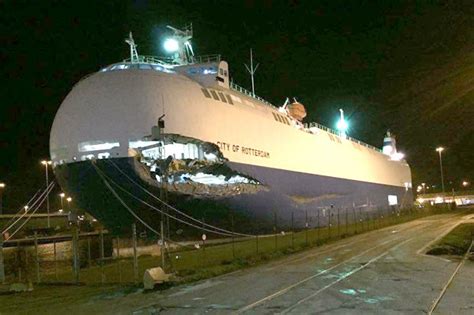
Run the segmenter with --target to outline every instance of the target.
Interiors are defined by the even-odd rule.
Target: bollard
[[[39,283],[41,282],[40,275],[40,265],[38,251],[38,238],[36,230],[34,233],[34,241],[35,253],[36,277],[36,282]]]
[[[0,284],[4,284],[5,282],[5,274],[4,267],[3,250],[3,234],[0,233]]]
[[[137,242],[136,227],[136,223],[132,224],[132,236],[133,256],[133,262],[134,276],[134,280],[135,284],[138,284],[138,266],[137,247]]]

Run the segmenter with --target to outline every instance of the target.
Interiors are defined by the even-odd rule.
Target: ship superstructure
[[[291,213],[300,218],[307,212],[313,213],[324,207],[355,207],[368,209],[412,203],[410,168],[401,155],[394,155],[395,148],[385,155],[381,150],[318,124],[302,122],[306,112],[303,105],[294,100],[277,107],[231,82],[228,64],[217,55],[195,57],[190,42],[193,32],[189,29],[182,31],[172,28],[173,34],[167,48],[175,51],[169,60],[139,55],[131,34],[126,41],[130,46],[130,59],[106,67],[77,83],[59,108],[52,128],[50,143],[51,156],[58,179],[66,190],[76,194],[81,206],[113,228],[130,222],[116,214],[125,210],[103,191],[91,165],[93,161],[113,178],[127,186],[126,180],[118,173],[118,169],[148,187],[164,188],[175,197],[180,206],[187,208],[185,200],[195,208],[197,199],[222,205],[226,209],[234,209],[254,218],[271,216],[277,211],[283,221],[289,219]]]

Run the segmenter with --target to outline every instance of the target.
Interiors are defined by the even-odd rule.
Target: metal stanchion
[[[101,279],[101,283],[103,284],[105,283],[104,264],[105,255],[104,252],[105,252],[104,245],[104,236],[102,228],[100,231],[100,263]]]
[[[87,239],[88,253],[88,267],[91,267],[92,263],[91,260],[92,262],[91,255],[91,240],[90,235]]]
[[[134,280],[135,284],[138,284],[138,266],[137,247],[137,240],[136,227],[136,223],[132,224],[132,236],[133,256],[133,262],[134,276]]]
[[[291,231],[292,229],[291,234],[292,234],[291,237],[292,247],[294,247],[294,212],[292,212],[291,215]]]
[[[161,260],[161,266],[164,272],[165,270],[165,252],[164,235],[164,230],[163,221],[160,221],[160,230],[161,236],[160,234],[161,240],[160,250]]]
[[[77,226],[73,225],[72,232],[72,237],[73,263],[73,271],[75,282],[75,283],[79,283],[79,264],[78,245],[78,231]]]
[[[57,249],[56,240],[53,240],[53,254],[54,266],[55,280],[58,281],[58,276],[57,259]]]
[[[306,209],[305,212],[305,242],[307,247],[308,243],[308,224],[309,226],[308,219],[308,213]]]
[[[34,233],[34,240],[35,254],[36,278],[36,282],[39,283],[41,282],[40,275],[40,265],[38,249],[38,236],[36,230]]]
[[[278,241],[277,224],[277,215],[275,210],[274,212],[274,228],[275,244],[275,250],[279,249],[278,248]]]
[[[117,258],[117,265],[119,277],[119,283],[123,282],[122,281],[122,272],[121,268],[120,251],[120,239],[117,235],[116,240],[117,252],[116,250]]]
[[[0,284],[4,284],[5,282],[5,275],[4,266],[3,249],[3,236],[0,232]]]

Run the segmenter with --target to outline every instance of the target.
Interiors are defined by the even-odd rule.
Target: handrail
[[[307,131],[310,128],[315,127],[322,130],[340,137],[340,133],[332,129],[315,122],[309,122],[311,123],[306,123],[305,122],[304,127]],[[349,136],[346,136],[345,138],[360,145],[376,151],[378,152],[382,152],[382,150],[376,147],[353,138]]]
[[[279,109],[277,107],[272,104],[261,97],[258,96],[254,94],[248,90],[232,82],[230,82],[230,88],[245,95],[258,100],[275,109]]]

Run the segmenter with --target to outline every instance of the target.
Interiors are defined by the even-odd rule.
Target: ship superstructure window
[[[205,97],[210,98],[211,98],[211,96],[208,90],[204,88],[201,89]]]
[[[85,141],[87,142],[82,142],[78,144],[78,151],[81,152],[87,152],[96,151],[107,150],[111,149],[115,147],[120,147],[120,143],[119,142],[115,142],[95,141]]]
[[[233,105],[233,102],[231,96],[227,94],[225,94],[226,97],[229,104]]]
[[[219,101],[219,98],[216,92],[212,90],[210,91],[212,95],[215,100]]]
[[[277,113],[273,112],[272,113],[275,120],[284,124],[290,125],[290,123],[287,117],[285,117]]]
[[[225,102],[226,104],[227,102],[225,96],[224,97],[223,93],[219,92],[218,94],[219,94],[221,101]]]

